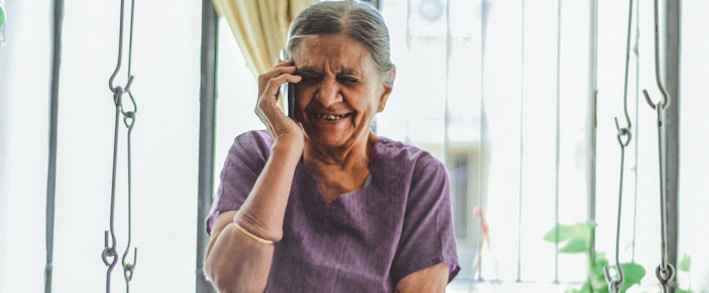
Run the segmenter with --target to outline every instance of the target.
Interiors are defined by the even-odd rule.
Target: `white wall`
[[[679,235],[679,257],[685,254],[691,258],[691,266],[689,274],[681,271],[678,276],[680,282],[684,284],[692,283],[692,289],[699,292],[709,292],[709,235],[701,225],[707,218],[706,208],[709,204],[709,200],[706,195],[709,188],[709,183],[706,179],[706,171],[709,164],[709,156],[706,151],[709,141],[709,136],[706,135],[709,124],[706,113],[709,108],[706,85],[707,68],[709,68],[709,38],[707,38],[707,19],[706,14],[709,9],[709,1],[692,0],[682,2],[681,43],[681,75],[680,93],[682,101],[680,107],[680,143],[679,222],[680,226]]]
[[[44,262],[44,218],[46,186],[48,131],[47,133],[50,61],[49,30],[51,19],[49,1],[13,1],[5,3],[7,17],[5,25],[5,44],[0,49],[0,260],[0,292],[41,291]]]

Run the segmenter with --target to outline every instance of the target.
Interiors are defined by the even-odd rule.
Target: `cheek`
[[[361,112],[368,112],[373,109],[377,109],[379,99],[374,90],[370,88],[363,87],[363,88],[354,89],[350,90],[343,90],[343,94],[345,97],[345,99],[349,105]]]
[[[372,116],[376,114],[379,108],[379,97],[372,91],[368,91],[367,93],[363,94],[361,99],[358,100],[359,105],[359,109],[364,112],[369,116]]]
[[[294,97],[296,109],[303,109],[309,102],[312,96],[313,91],[307,88],[296,84],[294,87]]]

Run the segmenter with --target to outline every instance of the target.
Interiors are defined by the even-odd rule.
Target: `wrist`
[[[301,138],[282,138],[274,141],[274,143],[271,148],[273,154],[282,154],[291,155],[299,158],[302,154],[304,147],[304,140]]]

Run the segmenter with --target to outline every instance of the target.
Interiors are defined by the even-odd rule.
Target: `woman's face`
[[[335,148],[347,148],[360,143],[366,143],[372,119],[386,101],[391,89],[378,71],[369,51],[358,42],[343,35],[324,35],[305,38],[294,50],[292,55],[297,69],[297,73],[303,80],[295,85],[295,98],[296,117],[302,124],[310,142],[320,146]]]

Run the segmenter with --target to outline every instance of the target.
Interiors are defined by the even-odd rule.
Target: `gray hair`
[[[380,73],[386,73],[395,67],[390,58],[390,41],[388,29],[382,16],[377,9],[368,3],[355,0],[333,1],[318,2],[309,6],[297,15],[290,27],[288,34],[287,50],[291,52],[304,38],[315,35],[336,35],[342,33],[364,45],[370,53]]]

